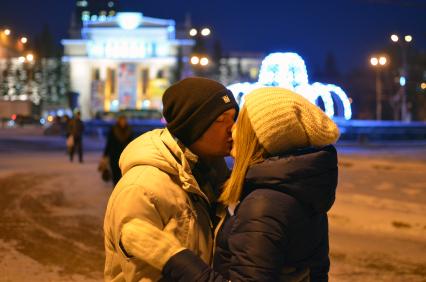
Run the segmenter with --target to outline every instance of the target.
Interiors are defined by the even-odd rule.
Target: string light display
[[[326,114],[331,117],[342,117],[347,120],[351,119],[352,115],[351,104],[346,93],[339,86],[332,84],[325,84],[318,82],[310,84],[305,63],[301,56],[295,53],[288,52],[284,53],[279,52],[277,53],[272,53],[263,59],[260,70],[258,82],[254,83],[245,82],[232,84],[227,87],[234,93],[236,100],[240,103],[240,107],[244,102],[244,95],[257,88],[267,86],[276,86],[292,90],[306,98],[314,104],[320,106],[320,98]],[[335,114],[335,107],[337,112]]]

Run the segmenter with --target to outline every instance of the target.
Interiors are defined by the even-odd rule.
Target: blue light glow
[[[118,23],[120,27],[127,30],[131,30],[135,29],[142,23],[143,17],[142,13],[132,12],[121,12],[116,14],[118,15],[116,16]]]
[[[405,86],[406,82],[406,78],[403,76],[401,76],[399,82],[400,82],[400,86],[403,86],[401,87]]]
[[[241,107],[244,102],[244,95],[257,88],[265,86],[276,86],[292,90],[304,97],[314,104],[318,105],[320,100],[324,105],[324,110],[327,115],[331,117],[343,117],[347,120],[351,119],[352,113],[350,102],[345,92],[338,86],[331,84],[324,84],[317,82],[310,84],[305,63],[303,59],[298,54],[289,52],[285,53],[273,53],[267,56],[262,62],[259,74],[258,82],[254,83],[243,82],[230,85],[228,87],[233,93]],[[334,112],[336,107],[337,114]]]

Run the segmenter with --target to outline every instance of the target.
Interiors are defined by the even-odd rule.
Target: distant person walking
[[[74,145],[74,141],[71,135],[71,119],[68,115],[64,115],[63,120],[61,123],[61,129],[62,133],[65,137],[66,141],[66,154],[69,155],[72,147]]]
[[[116,124],[112,126],[108,134],[107,140],[103,156],[108,157],[111,170],[112,174],[112,178],[114,186],[118,183],[122,175],[118,164],[120,156],[125,147],[128,145],[133,138],[133,132],[128,124],[127,119],[124,115],[118,117]]]
[[[78,152],[79,160],[80,163],[84,162],[83,161],[83,147],[82,140],[84,129],[84,124],[80,118],[80,113],[76,112],[73,119],[70,122],[70,134],[73,138],[73,146],[71,146],[70,153],[69,157],[71,162],[73,161],[74,153],[76,151]]]

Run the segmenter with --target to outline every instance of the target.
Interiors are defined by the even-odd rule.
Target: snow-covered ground
[[[101,281],[104,258],[102,224],[105,207],[112,188],[111,184],[102,182],[97,169],[104,140],[85,138],[86,153],[83,164],[69,162],[65,152],[65,138],[54,136],[43,136],[39,129],[0,129],[0,281]],[[339,145],[339,162],[340,175],[336,202],[330,213],[331,281],[426,281],[426,143],[372,144],[362,147],[352,144]]]

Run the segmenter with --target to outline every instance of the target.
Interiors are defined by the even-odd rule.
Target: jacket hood
[[[188,150],[179,146],[174,138],[167,129],[157,129],[148,132],[140,136],[134,140],[125,148],[120,157],[119,164],[123,176],[132,168],[136,166],[147,165],[155,167],[171,175],[176,175],[180,179],[183,189],[189,192],[198,194],[208,201],[207,197],[201,191],[191,171],[191,166],[198,161],[198,157],[193,154]]]
[[[172,161],[173,157],[161,141],[162,130],[152,130],[140,136],[128,144],[128,145],[123,151],[120,157],[119,165],[123,175],[133,167],[139,165],[152,165],[168,173],[175,175],[178,173],[176,161]]]
[[[327,212],[334,203],[338,177],[337,156],[336,149],[331,145],[320,149],[310,148],[298,150],[278,156],[271,157],[260,163],[251,166],[247,172],[245,182],[245,189],[243,197],[255,189],[267,188],[277,190],[293,197],[301,203],[316,212]]]

